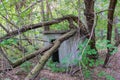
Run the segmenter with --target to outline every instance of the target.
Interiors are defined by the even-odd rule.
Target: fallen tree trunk
[[[19,34],[21,34],[29,30],[35,29],[38,28],[45,26],[48,26],[62,22],[62,21],[72,19],[73,19],[76,23],[78,19],[79,23],[79,27],[80,25],[81,29],[84,33],[88,31],[86,30],[83,23],[79,20],[77,16],[69,15],[66,16],[61,17],[63,18],[58,18],[51,21],[41,22],[36,24],[32,24],[30,25],[24,26],[21,28],[17,30],[10,32],[8,33],[10,34],[7,34],[4,36],[0,38],[0,42],[1,42],[6,39],[8,39]],[[84,30],[83,28],[84,27]]]
[[[15,68],[19,66],[25,62],[35,57],[40,54],[43,55],[44,52],[50,49],[53,45],[54,44],[50,44],[50,45],[38,50],[39,51],[37,51],[26,56],[20,59],[15,62],[14,63],[10,61],[7,57],[7,55],[3,54],[4,57],[9,63],[13,68]],[[11,68],[9,69],[0,70],[0,73],[6,71],[8,71],[13,70]]]
[[[24,63],[24,62],[29,60],[35,57],[40,54],[43,55],[44,52],[50,49],[53,45],[54,44],[50,44],[50,45],[41,49],[40,49],[37,51],[22,58],[13,63],[12,66],[14,68]]]
[[[72,30],[69,32],[60,37],[59,39],[55,40],[53,47],[51,48],[47,51],[46,51],[37,64],[33,69],[27,76],[25,79],[26,80],[34,80],[37,75],[38,75],[40,71],[43,67],[52,54],[54,53],[56,49],[58,49],[62,42],[74,35],[76,32],[75,28],[74,30]]]

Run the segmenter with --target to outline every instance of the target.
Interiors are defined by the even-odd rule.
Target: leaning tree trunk
[[[34,80],[37,75],[38,75],[40,71],[43,67],[52,54],[57,50],[55,49],[58,49],[62,42],[67,39],[74,35],[76,32],[76,30],[71,30],[71,31],[65,34],[59,38],[60,39],[55,40],[53,47],[51,48],[47,51],[46,51],[39,61],[38,63],[33,69],[27,76],[25,79],[26,80]]]
[[[89,44],[91,48],[91,49],[95,49],[97,51],[95,44],[96,43],[95,38],[95,30],[94,28],[93,34],[91,34],[92,30],[94,27],[93,27],[95,19],[94,21],[94,19],[95,15],[94,17],[94,0],[84,0],[85,6],[85,10],[84,14],[86,17],[87,25],[89,33],[90,34],[93,36],[91,38],[91,42],[90,40]],[[99,54],[94,54],[96,55],[89,55],[87,56],[91,59],[97,59],[98,55]],[[90,38],[89,36],[88,38]]]
[[[111,44],[112,31],[113,21],[114,13],[117,2],[117,0],[110,0],[109,8],[108,17],[108,23],[107,28],[108,26],[107,31],[107,40],[110,41],[106,44]],[[113,49],[112,49],[108,47],[108,49],[107,47],[108,53],[107,52],[106,57],[103,67],[105,67],[109,60],[110,54]]]

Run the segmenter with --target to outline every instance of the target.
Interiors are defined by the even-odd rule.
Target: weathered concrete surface
[[[59,57],[60,63],[66,65],[64,66],[68,66],[71,65],[76,64],[77,60],[80,60],[81,59],[81,55],[80,57],[79,54],[78,45],[83,41],[80,39],[80,35],[76,34],[76,35],[67,40],[62,43],[58,50],[59,54]],[[44,43],[45,47],[46,46],[50,44],[49,42],[50,42],[52,41],[50,40],[56,39],[62,35],[60,34],[45,34],[44,39],[44,40],[49,41]]]

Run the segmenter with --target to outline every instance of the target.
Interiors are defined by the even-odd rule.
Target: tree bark
[[[0,38],[0,42],[1,42],[6,39],[8,39],[19,34],[21,34],[29,30],[35,29],[38,28],[45,26],[47,26],[59,23],[65,20],[67,20],[71,18],[75,21],[79,21],[79,25],[81,29],[84,33],[86,32],[87,34],[87,31],[83,25],[83,23],[79,20],[77,16],[69,15],[65,16],[61,17],[63,18],[58,18],[51,21],[42,22],[35,24],[24,26],[18,30],[13,31],[8,34],[7,34],[4,36]]]
[[[110,0],[109,9],[110,9],[108,13],[108,18],[107,31],[107,40],[110,41],[106,44],[111,44],[112,31],[113,21],[114,13],[117,2],[117,0]],[[105,59],[103,67],[105,67],[109,60],[111,51],[112,51],[112,49],[108,47],[107,49],[108,53],[106,55],[106,59]]]
[[[92,31],[92,30],[94,23],[95,19],[94,21],[94,0],[84,0],[85,6],[85,10],[84,14],[86,17],[87,25],[89,33],[89,35]],[[89,43],[91,49],[95,49],[97,51],[95,43],[96,43],[95,38],[95,29],[94,29],[91,39],[91,41]],[[98,55],[98,53],[93,55],[89,55],[87,56],[91,59],[97,59]],[[88,36],[88,38],[89,38],[89,37]]]
[[[24,57],[20,59],[13,63],[12,64],[13,69],[14,68],[18,66],[31,59],[35,57],[40,54],[43,55],[44,52],[50,49],[53,45],[51,43],[50,45],[38,50],[38,51],[35,52]]]
[[[0,52],[3,56],[9,63],[13,68],[15,68],[19,66],[25,62],[35,57],[40,54],[43,55],[45,55],[43,53],[48,50],[54,45],[52,44],[51,44],[47,46],[41,49],[40,49],[37,51],[28,55],[27,55],[24,57],[20,59],[15,62],[14,63],[10,61],[5,53],[4,54],[1,52],[1,48],[0,51]],[[4,69],[6,70],[0,70],[0,73],[6,71],[8,71],[9,70],[9,71],[13,69]]]
[[[76,32],[76,30],[71,30],[71,31],[65,34],[59,38],[60,39],[55,40],[53,47],[51,48],[47,51],[46,51],[39,61],[38,63],[27,76],[25,79],[26,80],[34,80],[37,75],[38,75],[40,71],[43,67],[52,54],[54,53],[56,49],[58,49],[62,42],[67,39],[74,35]]]

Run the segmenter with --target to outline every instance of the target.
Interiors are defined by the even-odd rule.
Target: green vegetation
[[[62,66],[59,65],[59,63],[56,63],[51,60],[48,61],[46,66],[48,66],[52,72],[65,72],[66,70],[66,68]]]
[[[22,64],[18,67],[23,71],[30,74],[31,71],[35,72],[36,70],[35,69],[31,70],[32,67],[36,68],[36,65],[33,65],[35,60],[37,59],[33,59],[36,55],[38,58],[37,66],[38,65],[42,63],[39,63],[41,58],[48,50],[42,51],[40,49],[44,50],[43,45],[44,47],[44,43],[49,44],[50,42],[44,39],[45,34],[43,33],[48,31],[43,28],[47,28],[52,32],[59,30],[57,31],[66,31],[70,30],[77,29],[77,32],[80,32],[80,38],[84,37],[85,37],[84,41],[81,40],[78,46],[79,53],[76,55],[82,59],[77,58],[72,61],[70,61],[71,64],[75,64],[77,67],[81,67],[85,79],[89,79],[92,80],[93,73],[93,69],[102,65],[106,65],[109,60],[105,63],[106,53],[107,52],[109,57],[108,58],[118,52],[118,46],[120,42],[120,1],[114,0],[91,0],[89,1],[93,1],[93,5],[85,4],[85,0],[0,0],[0,53],[0,71],[3,66],[6,70],[6,66],[9,67],[10,66],[3,62],[2,64],[3,64],[7,65],[5,66],[1,65],[2,60],[4,61],[3,58],[5,58],[5,61],[10,59],[11,63],[11,65],[14,69],[13,65],[17,60],[22,59],[23,59],[20,64]],[[53,72],[65,72],[69,71],[69,67],[63,66],[62,67],[59,63],[55,63],[50,59],[48,59],[48,61],[43,60],[43,64],[48,68]],[[115,80],[115,78],[106,72],[104,71],[100,71],[97,75],[98,78],[103,78],[103,77],[107,80]],[[23,58],[27,55],[31,55],[33,53],[39,53],[43,52],[43,54],[38,54],[33,56],[31,61],[25,61],[27,60]],[[68,55],[62,60],[62,64],[68,64],[69,57],[73,55]],[[112,10],[109,10],[113,2],[110,5],[110,1],[117,1],[116,8],[113,4]],[[99,53],[98,59],[95,59],[89,57],[95,55]],[[87,32],[88,33],[81,37],[81,36],[85,31],[81,31],[79,30],[83,30],[83,26]],[[73,18],[71,17],[67,19],[63,19],[68,15],[70,16],[71,15],[75,17]],[[99,51],[105,51],[103,57],[101,57],[101,52]],[[5,80],[13,80],[10,78],[5,78]],[[91,42],[95,44],[93,49]],[[47,80],[49,79],[43,78],[40,80]],[[110,17],[110,11],[113,11]],[[45,66],[43,65],[42,64],[41,69]],[[72,28],[71,27],[71,23],[73,23]],[[93,34],[91,34],[92,32],[92,27],[93,29]],[[115,10],[114,12],[113,10],[113,6]],[[55,42],[51,43],[55,45]],[[75,18],[77,21],[73,20]],[[89,9],[90,6],[91,12]],[[91,21],[89,20],[93,20],[93,22]],[[52,22],[52,21],[56,23],[52,23]],[[30,60],[30,58],[26,59]],[[86,18],[89,17],[89,19]],[[69,22],[71,20],[72,22]],[[95,35],[95,37],[92,36]],[[55,50],[52,51],[55,52]],[[35,76],[34,73],[33,76]],[[115,45],[118,44],[117,46]]]

